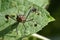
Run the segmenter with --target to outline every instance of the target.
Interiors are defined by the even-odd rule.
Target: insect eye
[[[5,15],[5,18],[8,19],[9,19],[9,15]]]

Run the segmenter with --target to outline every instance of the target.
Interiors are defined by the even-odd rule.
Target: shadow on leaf
[[[13,29],[15,29],[18,25],[20,23],[16,22],[6,28],[4,30],[0,31],[0,37],[1,37],[5,35],[11,31],[13,31]]]

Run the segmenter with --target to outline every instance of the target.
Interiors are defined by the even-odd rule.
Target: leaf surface
[[[5,38],[5,40],[7,40],[11,38],[11,40],[15,40],[16,38],[16,40],[22,37],[24,37],[37,32],[41,30],[43,29],[41,28],[44,28],[49,22],[54,21],[54,18],[50,16],[49,12],[48,12],[43,8],[49,3],[44,0],[36,0],[38,1],[34,0],[2,0],[0,1],[1,5],[0,3],[1,7],[0,12],[0,37],[4,36]],[[27,21],[28,22],[22,23],[20,22],[19,24],[16,20],[17,15],[25,15],[25,17],[26,17],[31,7],[33,7],[37,8],[37,12],[35,13],[36,12],[31,12],[28,16],[26,20],[27,20]],[[8,15],[6,14],[10,15],[15,14],[14,20],[15,19],[14,21],[12,18],[9,18],[9,20],[10,21],[6,22],[7,21],[5,17],[5,15]],[[36,14],[40,13],[39,14],[39,15]],[[33,19],[34,20],[32,20],[29,19]],[[16,30],[17,27],[17,32]],[[18,36],[17,34],[18,31]],[[29,22],[28,20],[30,20]],[[8,37],[8,38],[7,39],[7,37]]]

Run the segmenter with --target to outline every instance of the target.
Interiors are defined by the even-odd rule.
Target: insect
[[[26,15],[17,15],[16,19],[18,23],[19,22],[22,22],[24,26],[24,22],[32,21],[34,19],[30,19],[26,21],[26,20],[30,14],[32,12],[36,12],[38,10],[35,8],[31,8],[33,9],[30,9],[26,17],[24,16]],[[34,24],[34,26],[37,26],[37,24]],[[17,31],[17,27],[16,30]],[[17,33],[17,34],[18,34],[19,33]]]
[[[25,22],[26,19],[24,15],[17,15],[16,21],[17,20],[19,22]]]
[[[22,23],[23,23],[23,26],[25,22],[32,21],[33,19],[34,18],[27,20],[27,19],[31,12],[36,12],[38,10],[35,8],[31,8],[27,14],[27,16],[19,14],[20,15],[16,15],[16,19],[17,20],[13,19],[15,16],[15,15],[5,15],[5,18],[8,19],[10,18],[14,20],[17,22],[19,23],[17,24]],[[16,27],[16,31],[18,35],[18,29]],[[38,24],[34,24],[35,28],[37,25]],[[26,26],[25,29],[26,31]]]
[[[47,17],[47,14],[48,14],[48,16],[51,16],[48,14],[48,12],[45,12],[45,10],[37,5],[36,5],[35,4],[27,1],[24,2],[23,0],[22,3],[18,3],[18,1],[16,1],[16,2],[18,5],[16,5],[15,7],[11,8],[7,8],[6,11],[4,11],[2,10],[2,13],[6,14],[6,15],[3,16],[3,18],[0,19],[0,20],[4,18],[4,19],[6,18],[8,20],[9,19],[8,23],[6,25],[5,27],[3,27],[3,31],[4,29],[7,28],[7,30],[10,25],[12,25],[11,27],[12,27],[13,30],[13,33],[12,34],[14,34],[14,37],[15,37],[15,34],[14,33],[17,33],[18,39],[19,37],[25,36],[25,33],[26,35],[30,35],[37,32],[37,31],[41,30],[44,26],[47,25],[47,23],[51,21],[49,17]],[[16,16],[15,15],[11,15],[9,13],[11,13],[11,14],[13,13],[16,14]],[[4,23],[6,22],[4,22],[5,20],[2,20]],[[7,15],[7,12],[9,15]],[[21,14],[23,14],[22,16]],[[50,20],[48,21],[48,19]],[[8,36],[10,36],[9,34]],[[8,5],[11,6],[11,5]],[[39,8],[39,10],[38,9]],[[40,13],[42,13],[40,14]],[[24,14],[26,14],[24,15]],[[30,14],[32,14],[30,15]],[[6,17],[4,18],[4,17]],[[35,23],[35,22],[37,22]],[[16,30],[15,29],[16,28]],[[27,3],[26,2],[27,2]],[[14,5],[13,5],[14,6]],[[7,7],[7,6],[6,6]],[[30,8],[31,7],[31,8]],[[12,20],[13,19],[13,20]],[[1,23],[2,23],[2,22]],[[16,22],[16,23],[15,23]],[[14,24],[14,25],[13,25]],[[15,27],[15,28],[14,27]],[[13,28],[14,28],[14,29]],[[10,29],[9,30],[10,30]],[[4,32],[5,33],[5,32]],[[14,38],[13,38],[14,39]],[[17,39],[17,38],[16,39]]]

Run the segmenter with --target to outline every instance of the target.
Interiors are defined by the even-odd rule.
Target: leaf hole
[[[37,9],[33,7],[31,10],[32,12],[36,12],[37,10]]]
[[[34,24],[35,28],[37,25],[38,24]]]

